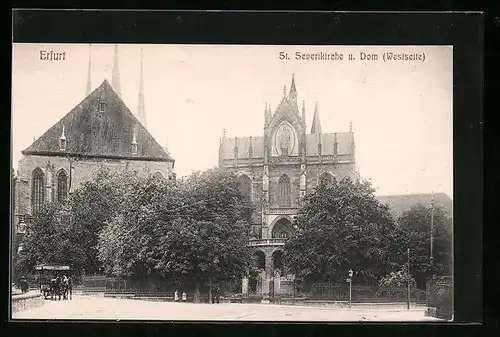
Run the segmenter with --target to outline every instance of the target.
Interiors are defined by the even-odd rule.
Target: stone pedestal
[[[276,277],[275,279],[274,277],[274,294],[275,296],[279,296],[281,292],[281,281],[280,277]]]
[[[248,296],[249,279],[247,278],[243,278],[242,281],[242,292],[243,296]]]
[[[262,296],[269,296],[269,279],[266,278],[262,280]]]

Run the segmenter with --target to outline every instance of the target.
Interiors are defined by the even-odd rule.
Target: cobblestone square
[[[347,321],[437,321],[437,319],[424,316],[424,309],[400,310],[346,310],[265,304],[206,304],[159,302],[79,296],[74,296],[73,300],[63,301],[47,301],[43,306],[13,313],[12,318],[17,319],[70,320],[162,320],[167,321],[190,320],[213,321],[268,321],[272,322],[287,321],[322,321],[326,322]]]

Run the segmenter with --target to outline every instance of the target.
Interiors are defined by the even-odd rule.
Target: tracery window
[[[325,172],[321,174],[320,179],[320,184],[327,186],[332,184],[334,179],[333,175],[332,174],[328,172]]]
[[[40,210],[45,200],[45,188],[44,183],[45,179],[43,171],[39,168],[35,168],[33,172],[32,177],[32,192],[31,190],[32,213],[36,212]]]
[[[67,198],[68,194],[68,178],[66,173],[64,170],[60,170],[57,175],[57,200],[59,203],[63,203]]]
[[[291,202],[290,189],[290,180],[287,175],[282,175],[279,179],[278,183],[279,189],[279,205],[283,207],[287,207],[290,206]]]

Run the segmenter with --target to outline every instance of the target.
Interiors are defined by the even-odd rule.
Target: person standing
[[[179,301],[179,295],[177,289],[174,294],[174,301],[177,302]]]
[[[29,287],[28,284],[28,283],[25,277],[23,276],[22,276],[20,281],[20,285],[21,291],[22,293],[26,293],[27,292]]]
[[[182,294],[182,301],[185,302],[187,301],[187,295],[184,291]]]
[[[70,300],[72,300],[72,278],[70,275],[67,280],[68,284],[68,291]]]

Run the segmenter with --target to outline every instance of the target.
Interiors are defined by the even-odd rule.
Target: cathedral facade
[[[219,166],[237,174],[243,193],[248,196],[257,209],[253,217],[249,246],[253,247],[261,272],[260,279],[263,287],[250,284],[251,291],[268,293],[269,279],[287,279],[286,268],[281,261],[283,244],[293,231],[293,218],[297,213],[303,198],[308,194],[320,183],[328,183],[335,179],[340,180],[347,177],[357,180],[358,176],[356,168],[354,135],[351,124],[348,132],[324,133],[321,126],[318,104],[316,102],[310,133],[306,127],[306,109],[304,101],[300,110],[298,103],[298,93],[293,74],[289,93],[285,88],[277,109],[273,112],[268,104],[265,105],[263,135],[255,137],[241,137],[227,138],[223,134],[219,150]],[[248,280],[243,280],[243,292],[248,291]]]
[[[165,148],[160,145],[148,131],[146,127],[144,103],[142,62],[141,58],[138,108],[135,116],[120,98],[120,78],[118,68],[118,48],[116,45],[111,85],[106,79],[93,91],[90,80],[90,58],[86,97],[54,125],[22,152],[23,156],[19,162],[15,181],[14,210],[13,219],[16,233],[23,233],[33,214],[47,202],[63,202],[76,189],[91,178],[96,171],[103,167],[116,171],[125,170],[134,170],[167,179],[173,175],[174,161]]]

